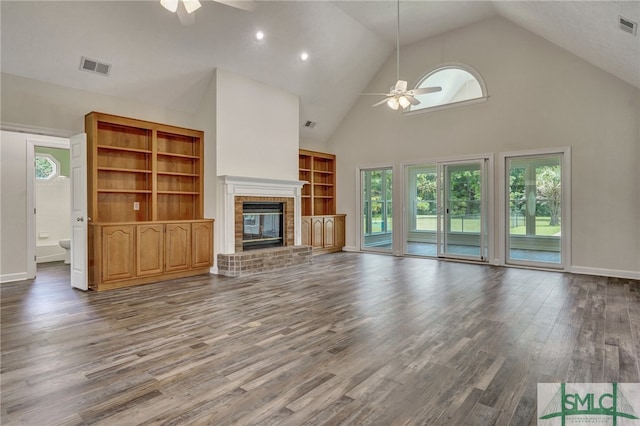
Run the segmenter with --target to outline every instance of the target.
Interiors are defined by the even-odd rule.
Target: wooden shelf
[[[197,177],[199,177],[199,175],[195,173],[186,173],[174,172],[161,171],[157,172],[158,175],[177,176]]]
[[[158,194],[167,194],[186,195],[199,195],[199,192],[195,192],[179,191],[157,191]]]
[[[97,192],[102,193],[129,193],[136,194],[134,193],[146,194],[150,194],[153,192],[150,190],[137,190],[117,189],[97,189]]]
[[[198,159],[200,159],[200,157],[192,155],[183,154],[179,154],[164,152],[157,152],[157,155],[162,156],[174,157],[179,158]]]
[[[127,152],[133,152],[140,153],[149,154],[153,153],[150,150],[142,149],[131,148],[114,146],[102,145],[98,145],[97,148],[103,150],[109,150]]]
[[[149,174],[153,172],[151,170],[143,169],[141,169],[121,168],[113,167],[97,167],[98,171],[116,171],[130,173],[147,173]]]

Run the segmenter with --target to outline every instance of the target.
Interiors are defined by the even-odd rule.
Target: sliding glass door
[[[471,161],[443,163],[439,164],[439,174],[441,181],[439,194],[438,225],[438,256],[443,257],[487,261],[487,229],[486,170],[487,166],[485,160],[475,160]]]
[[[564,191],[563,184],[563,153],[531,156],[515,156],[506,158],[506,237],[506,263],[513,264],[542,266],[560,268],[563,264],[562,238],[564,233],[562,220]]]
[[[392,195],[393,174],[391,167],[387,168],[371,169],[361,171],[361,190],[362,232],[361,249],[366,250],[392,252],[393,246],[393,221],[392,216],[393,212]]]

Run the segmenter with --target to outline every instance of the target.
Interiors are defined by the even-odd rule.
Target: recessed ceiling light
[[[264,37],[264,33],[261,31],[257,31],[255,35],[256,39],[258,40],[262,40]]]
[[[300,56],[300,58],[302,61],[306,61],[309,57],[308,53],[306,52],[302,52]]]

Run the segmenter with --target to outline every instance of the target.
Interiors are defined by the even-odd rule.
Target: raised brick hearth
[[[233,277],[243,276],[285,268],[307,264],[311,264],[312,260],[312,250],[310,246],[287,246],[285,247],[280,247],[246,251],[233,254],[218,254],[217,258],[218,274]]]

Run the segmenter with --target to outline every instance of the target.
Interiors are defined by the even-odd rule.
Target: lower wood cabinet
[[[303,216],[301,224],[301,243],[304,245],[311,245],[315,254],[341,251],[345,243],[345,215],[325,215],[321,216]]]
[[[106,226],[102,228],[102,244],[99,251],[102,258],[102,262],[103,269],[102,280],[106,282],[130,279],[136,277],[135,260],[135,238],[136,240],[135,226],[128,225],[122,226]]]
[[[92,289],[103,290],[161,281],[169,279],[208,273],[213,263],[213,220],[194,220],[196,221],[104,224],[91,224],[89,228],[89,284]]]
[[[139,250],[136,251],[136,275],[140,276],[161,274],[164,269],[164,225],[160,224],[150,224],[148,225],[137,225],[136,240]]]
[[[169,224],[165,225],[165,252],[166,256],[165,265],[165,271],[170,272],[175,271],[188,270],[191,266],[191,223],[178,223],[174,224]]]

